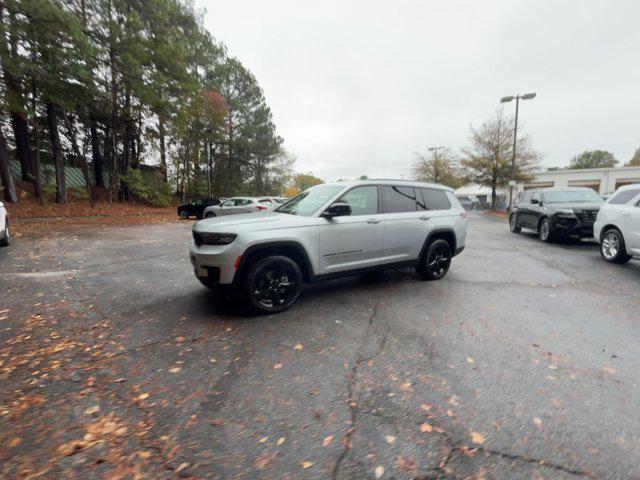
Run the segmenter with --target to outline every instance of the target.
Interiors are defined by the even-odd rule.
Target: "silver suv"
[[[287,309],[297,300],[303,284],[380,269],[414,266],[420,277],[429,280],[441,279],[448,271],[452,258],[464,249],[468,223],[467,215],[450,188],[439,185],[404,181],[359,181],[318,185],[307,190],[270,212],[259,214],[253,213],[201,220],[194,225],[190,256],[197,278],[206,286],[214,290],[230,286],[233,291],[241,290],[253,307],[262,313],[273,313]]]

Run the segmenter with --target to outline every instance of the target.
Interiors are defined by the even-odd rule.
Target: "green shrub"
[[[128,168],[126,174],[120,174],[121,181],[125,183],[131,192],[139,199],[154,206],[170,206],[172,196],[171,187],[165,182],[158,182],[144,175],[140,169]]]

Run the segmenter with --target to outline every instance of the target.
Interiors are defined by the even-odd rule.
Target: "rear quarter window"
[[[451,209],[451,203],[446,194],[446,191],[438,189],[424,188],[418,189],[421,191],[427,210],[433,211],[434,210],[447,210]]]
[[[629,190],[621,191],[615,195],[609,200],[609,204],[613,204],[620,205],[628,203],[638,195],[640,194],[640,189],[631,189]]]

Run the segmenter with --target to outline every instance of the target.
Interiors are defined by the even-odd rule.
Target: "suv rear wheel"
[[[626,253],[626,246],[622,235],[620,231],[612,228],[606,231],[602,237],[601,245],[600,249],[602,258],[606,261],[614,263],[625,263],[630,260],[631,256]]]
[[[188,212],[187,214],[186,210],[181,210],[179,213],[179,217],[182,219],[187,219],[188,217]]]
[[[509,223],[511,232],[515,233],[519,233],[521,232],[521,228],[517,223],[517,215],[514,213],[512,213],[509,218]]]
[[[451,264],[452,256],[452,252],[451,247],[447,241],[442,239],[437,239],[430,243],[427,248],[416,269],[420,277],[426,280],[439,280],[445,276]]]
[[[244,281],[245,292],[254,309],[259,312],[268,314],[280,312],[289,308],[297,300],[302,288],[302,271],[295,261],[285,256],[275,255],[263,258],[251,265]]]

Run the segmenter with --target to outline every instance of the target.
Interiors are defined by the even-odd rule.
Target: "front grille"
[[[577,217],[582,223],[586,223],[591,224],[595,222],[598,212],[598,210],[584,210],[580,211],[575,211]]]

